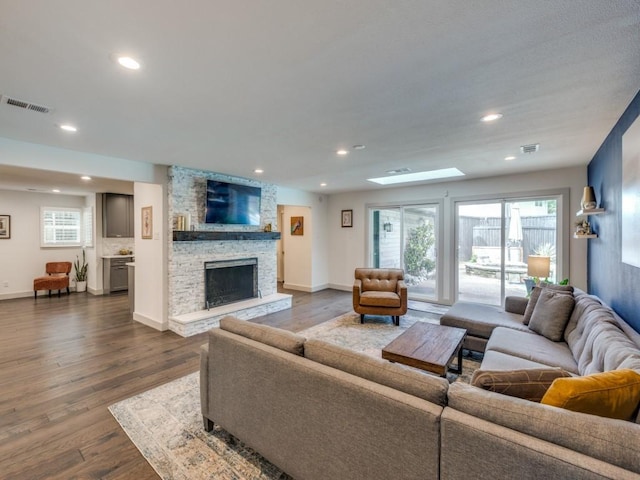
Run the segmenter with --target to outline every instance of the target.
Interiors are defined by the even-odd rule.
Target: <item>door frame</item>
[[[415,206],[437,206],[437,210],[438,214],[435,222],[436,238],[436,281],[435,298],[428,300],[432,303],[444,303],[443,296],[444,290],[442,287],[444,279],[444,259],[442,253],[444,249],[445,236],[444,231],[444,198],[437,198],[435,199],[427,199],[398,202],[393,202],[369,203],[365,204],[365,234],[366,238],[365,245],[365,252],[366,264],[369,266],[373,265],[373,237],[372,226],[373,214],[372,209],[397,208],[401,208]],[[404,242],[404,233],[402,233],[401,242]]]
[[[504,232],[505,224],[505,202],[522,201],[528,201],[543,198],[555,197],[557,201],[556,220],[556,230],[557,234],[556,245],[557,270],[556,278],[568,278],[570,256],[569,252],[570,238],[570,230],[569,221],[571,217],[570,212],[570,188],[560,188],[558,189],[542,190],[496,194],[486,194],[473,196],[452,198],[452,214],[453,218],[452,233],[453,247],[449,253],[448,260],[452,266],[449,282],[454,302],[458,301],[458,247],[457,249],[459,231],[458,204],[465,203],[486,203],[497,202],[501,203],[501,231]],[[504,234],[501,234],[502,263],[504,264]],[[502,303],[504,305],[504,285],[501,285]]]

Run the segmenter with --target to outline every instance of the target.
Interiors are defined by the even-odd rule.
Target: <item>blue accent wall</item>
[[[640,112],[640,90],[605,140],[588,166],[588,184],[594,187],[599,205],[607,210],[604,214],[588,217],[599,238],[588,240],[588,292],[596,295],[609,305],[628,323],[636,330],[640,332],[640,269],[621,262],[622,155],[622,136],[638,117]]]

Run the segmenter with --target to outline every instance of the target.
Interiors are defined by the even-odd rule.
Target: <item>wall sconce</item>
[[[393,224],[389,222],[385,222],[383,225],[383,230],[386,232],[392,232],[393,230]]]

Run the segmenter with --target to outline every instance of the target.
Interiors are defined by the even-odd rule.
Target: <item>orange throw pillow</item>
[[[632,420],[640,402],[640,374],[630,369],[621,369],[581,377],[561,378],[556,379],[543,397],[541,403],[579,412],[617,419]]]

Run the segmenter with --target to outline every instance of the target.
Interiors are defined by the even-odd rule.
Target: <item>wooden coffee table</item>
[[[417,322],[382,349],[382,358],[428,371],[445,377],[453,358],[457,355],[458,359],[458,365],[457,370],[451,370],[458,374],[462,373],[462,345],[466,335],[466,329],[444,326],[422,322]]]

